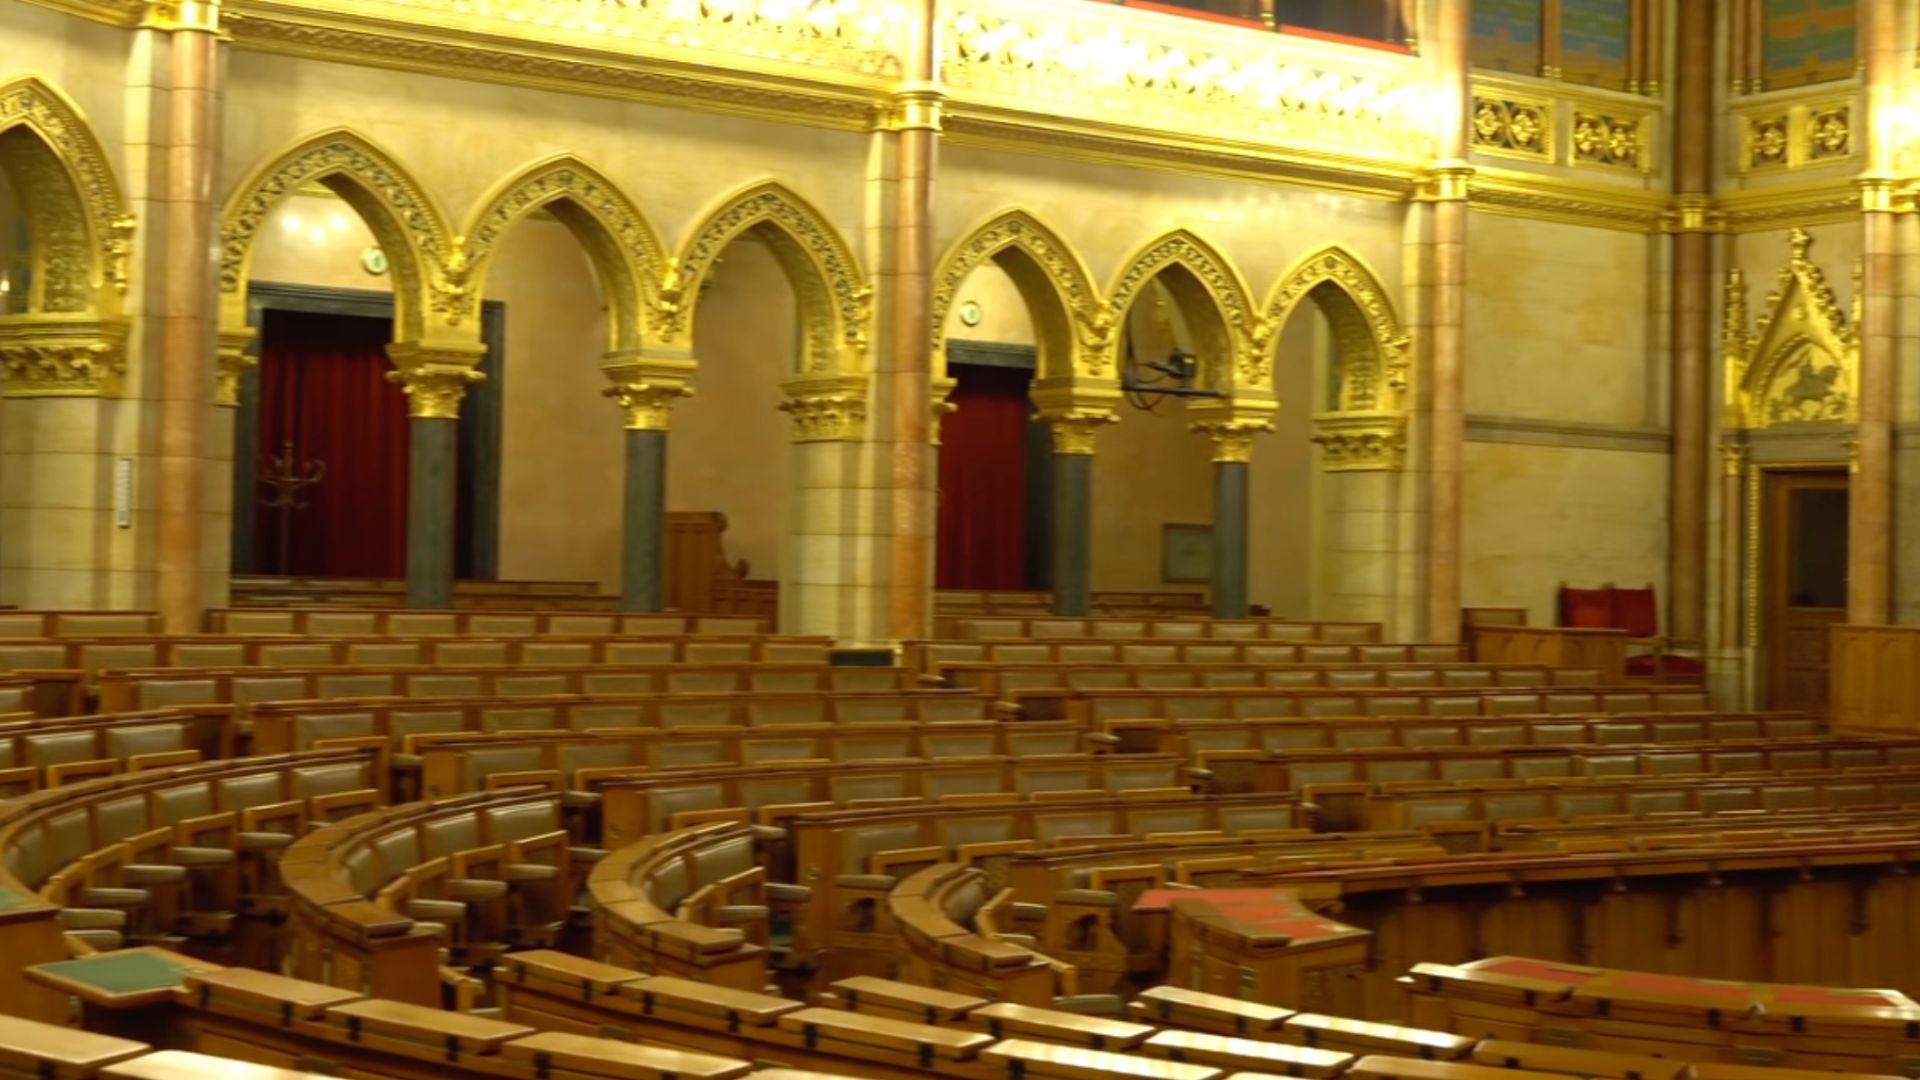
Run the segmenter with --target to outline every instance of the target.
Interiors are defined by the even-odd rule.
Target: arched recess
[[[1408,384],[1411,342],[1380,279],[1358,256],[1336,243],[1319,250],[1298,261],[1278,282],[1263,308],[1263,321],[1275,330],[1285,325],[1303,300],[1312,299],[1329,322],[1335,338],[1337,371],[1330,372],[1328,410],[1343,413],[1400,412]]]
[[[469,265],[447,227],[445,216],[420,184],[388,153],[366,137],[346,128],[337,128],[306,137],[249,173],[228,198],[221,218],[220,321],[223,332],[243,332],[246,326],[246,286],[256,235],[277,202],[305,186],[318,182],[349,203],[365,222],[383,249],[392,274],[396,341],[416,342],[428,337],[428,307],[456,326],[460,321],[448,317],[473,310],[477,303],[469,279]]]
[[[834,225],[818,209],[780,182],[766,179],[722,199],[691,231],[662,286],[656,332],[663,344],[683,342],[690,329],[693,302],[726,246],[749,232],[769,245],[796,293],[802,323],[803,343],[795,376],[806,378],[859,375],[865,371],[872,295],[851,250]]]
[[[1075,357],[1082,355],[1088,345],[1105,345],[1112,324],[1084,264],[1076,253],[1055,233],[1026,210],[1015,208],[1003,212],[976,226],[948,250],[936,267],[931,315],[932,353],[936,380],[944,370],[945,323],[961,288],[973,272],[991,261],[1010,277],[1026,306],[1035,329],[1037,377],[1066,379],[1074,374]]]
[[[33,290],[30,311],[109,315],[117,312],[128,285],[128,261],[134,224],[104,148],[74,102],[37,76],[27,75],[0,84],[0,169],[5,169],[28,215],[33,247]]]
[[[657,231],[636,206],[608,177],[574,156],[563,154],[534,163],[495,185],[478,203],[462,230],[471,303],[465,309],[446,313],[451,326],[474,316],[496,248],[514,225],[537,210],[545,209],[569,229],[588,254],[610,305],[610,350],[637,349],[643,331],[657,307],[660,284],[671,262]]]
[[[1128,259],[1108,290],[1108,309],[1115,326],[1124,326],[1130,310],[1143,291],[1157,279],[1167,290],[1193,336],[1199,367],[1196,385],[1231,398],[1244,394],[1271,396],[1271,364],[1265,349],[1267,331],[1252,308],[1251,293],[1236,268],[1213,245],[1189,230],[1180,228],[1147,244]],[[1108,364],[1082,374],[1117,376],[1118,350],[1124,346],[1124,334],[1113,334]]]

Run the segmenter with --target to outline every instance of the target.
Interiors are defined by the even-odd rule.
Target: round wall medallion
[[[383,250],[377,246],[371,246],[362,251],[360,258],[360,264],[366,273],[377,276],[385,274],[389,267],[388,259]]]
[[[965,302],[960,306],[958,314],[963,325],[970,327],[976,326],[982,321],[982,311],[980,305],[976,302],[970,300]]]

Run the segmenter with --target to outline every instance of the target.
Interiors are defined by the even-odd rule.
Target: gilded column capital
[[[1439,161],[1423,171],[1414,180],[1414,200],[1420,202],[1463,201],[1469,199],[1472,176],[1476,173],[1474,167],[1463,161]]]
[[[396,342],[387,347],[388,354],[398,370],[387,373],[388,380],[400,385],[409,398],[409,414],[416,419],[457,419],[460,405],[468,386],[485,378],[476,367],[485,353],[485,346],[477,343]]]
[[[682,382],[654,381],[644,377],[617,378],[616,382],[603,390],[603,396],[613,399],[625,414],[625,429],[632,431],[667,430],[670,423],[671,408],[676,401],[693,395],[693,389]]]
[[[215,380],[214,404],[225,407],[237,407],[239,403],[239,384],[246,370],[258,365],[258,358],[247,351],[256,337],[256,331],[250,327],[235,329],[221,329],[218,334]]]
[[[1193,422],[1192,429],[1197,433],[1208,436],[1212,446],[1212,460],[1216,463],[1250,463],[1254,436],[1275,431],[1273,423],[1265,418],[1233,418],[1229,419],[1206,419]]]
[[[1671,234],[1700,233],[1724,233],[1726,226],[1725,217],[1712,196],[1701,194],[1684,194],[1676,197],[1661,216],[1660,231]]]
[[[1721,450],[1723,473],[1726,477],[1737,478],[1741,476],[1750,457],[1750,446],[1741,442],[1727,441],[1722,443]]]
[[[1406,418],[1399,414],[1326,413],[1315,416],[1315,433],[1311,439],[1322,447],[1324,468],[1329,472],[1392,471],[1402,467],[1406,446]]]
[[[945,94],[939,83],[903,83],[898,86],[880,117],[880,129],[889,131],[920,130],[938,132],[942,131]]]
[[[1089,456],[1095,453],[1096,439],[1099,429],[1118,420],[1116,412],[1110,408],[1095,406],[1091,407],[1070,407],[1055,411],[1042,411],[1038,418],[1052,430],[1053,454]]]
[[[170,32],[191,31],[219,33],[221,29],[220,6],[219,0],[143,0],[140,27]]]
[[[948,400],[949,395],[958,383],[956,379],[935,377],[931,382],[929,442],[936,447],[942,444],[942,424],[945,417],[957,411],[958,406]]]
[[[1854,183],[1859,196],[1860,208],[1863,213],[1896,213],[1911,212],[1916,208],[1914,191],[1892,176],[1866,174],[1856,179]]]
[[[859,441],[865,427],[867,379],[864,375],[789,380],[783,387],[790,398],[778,407],[790,416],[793,426],[793,440],[797,443],[840,441]]]
[[[118,397],[126,367],[127,322],[117,319],[104,319],[91,314],[41,314],[0,321],[0,397]]]

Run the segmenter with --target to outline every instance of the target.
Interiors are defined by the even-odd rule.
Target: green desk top
[[[36,965],[29,970],[40,981],[53,983],[100,1004],[117,999],[124,1001],[133,995],[150,996],[179,987],[187,975],[207,967],[185,957],[155,949],[137,949],[102,954],[78,959]]]

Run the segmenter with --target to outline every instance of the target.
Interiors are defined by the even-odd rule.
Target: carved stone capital
[[[932,382],[930,408],[929,443],[937,447],[942,443],[942,426],[944,418],[957,410],[958,406],[947,400],[949,395],[957,384],[957,380],[946,378],[934,378]]]
[[[1403,464],[1406,446],[1406,422],[1404,416],[1397,414],[1352,414],[1330,413],[1316,416],[1314,441],[1322,447],[1324,468],[1330,472],[1398,470]]]
[[[614,400],[625,414],[625,429],[633,431],[668,430],[672,405],[679,399],[692,396],[694,390],[684,383],[668,380],[656,381],[643,377],[617,378],[615,383],[604,390],[603,395]]]
[[[258,358],[246,352],[256,337],[256,331],[250,327],[237,329],[221,329],[218,334],[215,380],[214,404],[225,407],[237,407],[239,403],[239,384],[245,370],[258,365]]]
[[[486,349],[477,343],[440,343],[401,342],[388,345],[387,352],[399,370],[388,373],[388,380],[400,385],[409,398],[409,415],[418,419],[458,419],[460,404],[469,385],[482,380],[485,376],[476,368]]]
[[[1119,420],[1115,411],[1109,408],[1096,407],[1070,407],[1055,411],[1043,411],[1038,418],[1052,430],[1053,453],[1057,455],[1076,455],[1089,456],[1094,454],[1097,434],[1100,428]]]
[[[1452,161],[1441,161],[1419,174],[1415,181],[1414,199],[1421,202],[1464,201],[1469,198],[1471,182],[1476,170],[1466,162]]]
[[[1194,431],[1208,437],[1212,445],[1212,460],[1216,463],[1250,463],[1254,436],[1274,431],[1274,426],[1269,420],[1253,418],[1199,420],[1192,425]]]
[[[1750,456],[1750,447],[1744,443],[1728,441],[1721,445],[1721,454],[1724,476],[1736,479],[1742,475]]]
[[[849,376],[791,380],[783,386],[790,398],[778,407],[792,418],[794,441],[798,443],[837,441],[857,441],[862,435],[866,418],[866,380],[864,376]]]
[[[126,367],[126,340],[129,328],[124,321],[85,315],[46,314],[0,320],[0,393],[7,397],[118,397]]]

